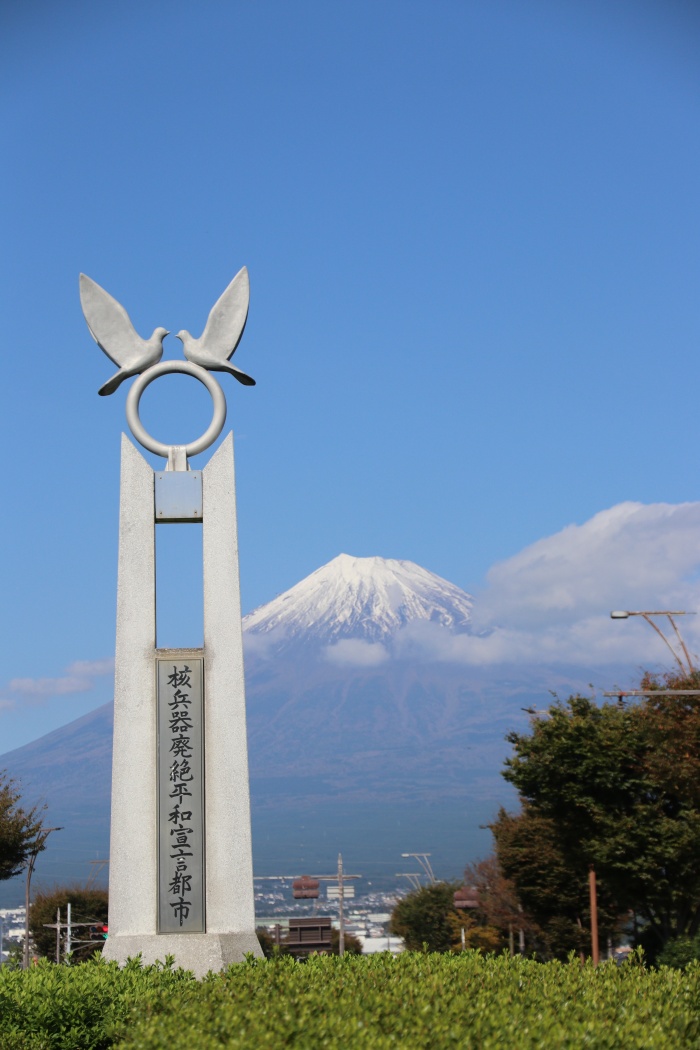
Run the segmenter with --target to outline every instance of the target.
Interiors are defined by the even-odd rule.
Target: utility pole
[[[591,920],[591,950],[593,965],[597,967],[599,960],[598,926],[597,911],[597,892],[595,871],[593,865],[590,865],[589,870],[590,922]]]
[[[345,919],[344,915],[345,883],[363,877],[360,875],[344,873],[342,854],[338,853],[337,873],[333,875],[318,874],[307,876],[289,875],[267,876],[254,876],[254,882],[259,881],[297,880],[301,878],[309,878],[320,881],[337,882],[338,888],[337,896],[339,904],[339,955],[343,956],[345,948]],[[354,897],[354,888],[350,894]],[[329,899],[331,892],[331,888],[329,888]],[[335,891],[332,898],[335,899]],[[315,899],[314,901],[314,914],[315,910]],[[319,894],[317,889],[315,895]]]
[[[67,902],[67,924],[66,931],[65,950],[66,962],[70,964],[70,957],[72,950],[72,938],[71,934],[72,930],[71,915],[71,903]]]
[[[339,898],[339,956],[343,956],[345,948],[344,904],[344,888],[343,867],[342,854],[338,853],[338,876]]]
[[[78,946],[77,950],[86,945],[94,944],[92,937],[88,940],[79,939],[74,942],[72,937],[72,929],[82,927],[105,926],[100,921],[93,919],[85,921],[73,922],[71,916],[71,904],[67,903],[67,919],[65,924],[61,922],[61,908],[57,909],[56,923],[42,924],[47,928],[56,930],[56,964],[60,963],[61,932],[65,929],[65,939],[64,948],[66,955],[66,963],[70,964],[70,955],[73,950],[74,943]]]
[[[86,889],[92,889],[96,884],[97,878],[100,872],[109,865],[109,858],[105,858],[101,859],[95,859],[90,861],[91,870],[86,883]]]
[[[25,889],[25,931],[23,955],[23,969],[27,970],[29,967],[29,923],[30,901],[30,887],[32,874],[38,854],[42,851],[49,834],[54,831],[63,830],[63,827],[54,827],[40,830],[33,845],[32,851],[28,859]]]

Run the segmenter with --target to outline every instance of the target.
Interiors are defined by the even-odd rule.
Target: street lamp
[[[420,890],[421,886],[421,877],[420,873],[412,872],[403,872],[395,874],[397,878],[403,877],[407,878],[410,884],[414,890]]]
[[[429,860],[431,853],[422,853],[408,852],[401,854],[402,858],[415,858],[423,869],[431,884],[435,884],[437,880],[436,879]]]
[[[695,671],[689,653],[673,617],[685,615],[695,615],[694,612],[666,610],[656,611],[639,611],[615,610],[610,613],[611,619],[626,619],[633,616],[641,616],[656,632],[668,648],[679,666],[683,675],[692,675]],[[652,617],[666,617],[669,621],[687,662],[687,668],[683,663],[680,657],[664,633],[654,621]]]

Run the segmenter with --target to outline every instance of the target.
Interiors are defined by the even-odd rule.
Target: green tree
[[[496,931],[498,935],[494,948],[498,950],[510,948],[512,942],[514,946],[520,930],[524,931],[526,939],[526,949],[529,955],[535,947],[539,950],[542,932],[529,913],[524,910],[513,882],[506,878],[495,854],[482,860],[468,865],[465,869],[464,885],[475,887],[478,893],[479,907],[471,913],[477,922]]]
[[[650,741],[656,741],[658,746],[649,748],[646,757],[646,765],[655,782],[677,798],[700,809],[700,671],[688,676],[669,674],[660,677],[646,673],[642,679],[641,688],[650,692],[640,710]],[[665,689],[676,690],[698,688],[698,695],[677,696],[669,695]]]
[[[539,816],[530,806],[524,806],[521,814],[514,816],[501,809],[495,822],[491,825],[500,864],[508,874],[523,907],[526,921],[526,942],[530,951],[534,950],[544,958],[566,958],[570,951],[585,952],[590,950],[590,920],[588,886],[588,869],[578,870],[565,855],[559,845],[554,821]],[[618,907],[605,908],[601,886],[599,894],[599,925],[603,941],[614,932],[618,915]]]
[[[453,900],[458,884],[441,882],[415,890],[397,903],[392,912],[389,928],[391,933],[403,937],[407,950],[422,950],[425,944],[430,951],[444,952],[460,950],[464,947],[496,952],[502,945],[502,938],[498,929],[487,922],[482,909],[466,910],[455,908]]]
[[[499,862],[505,875],[514,882],[520,901],[547,934],[554,955],[583,946],[589,919],[587,885],[589,865],[596,868],[601,934],[612,932],[617,918],[631,910],[643,920],[645,945],[653,957],[671,937],[694,936],[700,926],[700,793],[694,773],[700,756],[700,721],[696,709],[699,698],[663,696],[663,688],[692,688],[699,683],[694,675],[690,680],[675,678],[657,684],[659,694],[641,702],[597,705],[591,698],[576,696],[550,706],[547,717],[533,718],[529,733],[508,735],[515,752],[507,761],[504,777],[518,789],[523,809],[517,817],[501,811],[492,827]]]
[[[22,871],[35,848],[37,838],[42,828],[41,807],[36,806],[28,811],[18,805],[20,794],[13,780],[7,777],[6,772],[0,772],[0,881],[14,877]],[[46,848],[41,844],[39,850]]]
[[[30,934],[35,947],[35,954],[54,960],[56,951],[56,930],[47,928],[46,924],[56,923],[57,909],[61,908],[61,922],[67,923],[67,903],[71,902],[71,922],[80,923],[88,922],[97,926],[108,924],[108,891],[103,888],[88,888],[78,885],[54,887],[51,891],[42,891],[36,894],[30,906],[29,924]],[[90,940],[90,927],[80,926],[71,933],[74,944],[72,955],[76,961],[82,961],[101,951],[104,945],[104,939]],[[61,958],[65,942],[65,929],[61,936]]]
[[[439,882],[421,888],[410,893],[396,904],[392,912],[390,922],[390,932],[403,938],[407,949],[419,952],[426,943],[430,951],[446,952],[453,949],[455,938],[455,926],[459,924],[459,918],[453,905],[453,896],[458,884]]]
[[[678,969],[683,969],[693,961],[700,960],[700,934],[696,934],[694,938],[683,937],[669,940],[657,957],[657,964],[669,966]]]

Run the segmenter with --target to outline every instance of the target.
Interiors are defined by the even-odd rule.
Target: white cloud
[[[389,659],[389,654],[382,644],[352,639],[343,639],[325,649],[326,658],[329,662],[339,665],[349,665],[359,667],[368,667],[377,666]]]
[[[586,616],[607,614],[613,608],[650,609],[666,607],[697,587],[692,585],[700,568],[700,503],[642,505],[628,501],[601,512],[582,525],[570,525],[554,535],[538,541],[511,558],[494,566],[487,574],[487,587],[477,600],[474,616],[475,624],[510,626],[525,628],[579,621]]]
[[[270,655],[280,643],[284,641],[285,636],[283,632],[276,631],[272,631],[264,633],[256,633],[243,629],[243,641],[245,656],[254,656],[264,658]]]
[[[428,661],[459,663],[475,666],[490,666],[502,664],[568,664],[584,665],[645,663],[652,664],[671,656],[665,652],[652,634],[632,637],[610,621],[608,614],[561,625],[546,625],[534,630],[518,628],[495,628],[482,635],[453,634],[429,624],[412,624],[403,629],[396,637],[393,650],[398,656],[409,656]]]
[[[472,615],[473,634],[454,634],[429,621],[412,621],[384,644],[345,639],[325,649],[326,659],[339,666],[376,667],[395,656],[481,667],[512,664],[641,667],[673,667],[673,656],[641,618],[611,622],[611,609],[675,609],[700,612],[700,503],[652,504],[625,502],[599,513],[581,525],[572,524],[490,568],[482,591],[477,592]],[[694,658],[700,651],[700,615],[680,618],[681,631]],[[263,642],[247,636],[246,648],[262,655],[274,649],[271,636]]]
[[[95,678],[113,673],[114,665],[113,658],[93,661],[75,661],[66,668],[65,674],[55,677],[30,678],[30,677],[12,679],[2,690],[5,698],[0,700],[0,709],[9,709],[15,706],[17,699],[32,703],[41,703],[53,697],[71,695],[89,691],[95,686]]]
[[[10,681],[7,686],[7,691],[15,695],[33,698],[46,698],[61,695],[68,695],[88,691],[92,685],[91,680],[83,677],[69,676],[63,676],[54,678],[17,678]]]
[[[67,675],[73,675],[93,677],[98,677],[114,673],[114,658],[106,658],[99,660],[87,661],[83,660],[75,661],[66,668]]]
[[[411,623],[395,639],[395,651],[434,660],[480,665],[519,663],[599,665],[612,664],[673,666],[672,654],[641,618],[611,622],[611,609],[668,609],[700,611],[700,503],[642,505],[629,502],[604,510],[582,525],[572,525],[535,543],[489,570],[486,587],[476,597],[472,620],[477,635],[451,635],[429,624]],[[685,639],[693,657],[700,649],[700,615],[678,619]],[[665,619],[661,625],[672,633],[672,628]]]

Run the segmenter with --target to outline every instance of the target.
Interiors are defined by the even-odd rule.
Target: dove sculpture
[[[134,328],[124,307],[99,285],[85,274],[80,274],[80,291],[81,305],[90,333],[99,347],[119,367],[119,371],[108,380],[97,392],[103,396],[113,394],[124,380],[141,372],[160,361],[163,354],[163,338],[170,333],[164,328],[157,326],[149,340],[142,339]]]
[[[234,278],[212,308],[202,335],[196,340],[187,330],[182,330],[175,335],[183,343],[184,355],[188,360],[209,370],[230,372],[243,385],[255,385],[254,379],[228,363],[239,343],[246,324],[249,302],[249,281],[247,268],[243,267]]]

